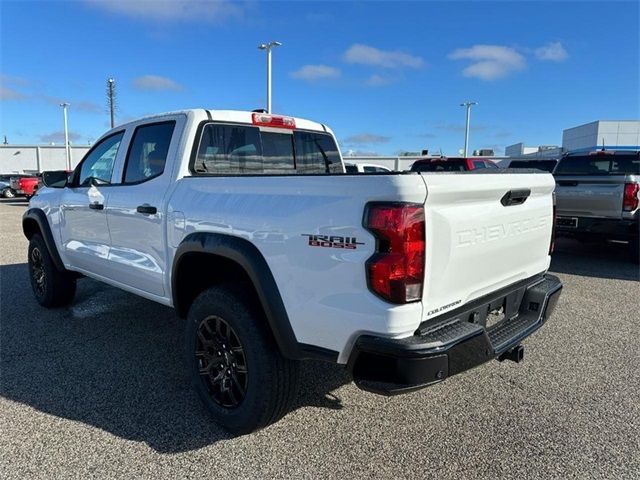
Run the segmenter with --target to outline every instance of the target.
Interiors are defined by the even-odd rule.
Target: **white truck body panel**
[[[203,121],[251,123],[251,112],[211,111],[195,110],[155,116],[114,129],[126,130],[113,172],[112,185],[87,188],[41,189],[31,201],[31,207],[45,210],[64,266],[161,303],[172,304],[171,269],[176,249],[187,235],[194,232],[221,233],[246,239],[258,248],[273,273],[297,341],[339,352],[338,362],[345,363],[356,338],[365,332],[398,339],[412,335],[421,322],[499,288],[546,271],[550,260],[548,250],[551,237],[553,177],[549,174],[464,173],[349,175],[345,174],[262,176],[192,176],[188,166],[198,126]],[[364,207],[370,201],[407,202],[424,204],[426,221],[426,275],[422,301],[393,306],[368,290],[365,263],[375,251],[375,238],[363,226]],[[139,185],[117,185],[122,177],[127,147],[136,126],[169,119],[177,122],[163,174]],[[364,244],[353,250],[308,247],[306,234],[354,236]],[[499,199],[510,189],[531,189],[531,195],[522,205],[502,206]],[[297,128],[332,133],[321,124],[295,118]],[[135,206],[146,203],[157,206],[157,215],[140,215]],[[104,210],[88,210],[88,202],[97,199],[104,203]]]

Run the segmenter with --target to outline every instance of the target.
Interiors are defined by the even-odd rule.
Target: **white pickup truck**
[[[156,115],[115,128],[99,139],[70,176],[58,171],[43,175],[46,187],[39,189],[23,219],[24,233],[29,240],[28,266],[35,299],[44,307],[63,307],[73,300],[77,279],[85,275],[174,308],[186,320],[186,352],[192,384],[216,420],[234,433],[249,432],[277,420],[288,410],[297,390],[299,360],[315,358],[346,365],[360,389],[394,395],[430,385],[492,359],[522,360],[522,341],[549,319],[563,286],[557,278],[547,273],[553,241],[553,179],[550,174],[488,170],[475,172],[346,174],[332,130],[317,122],[256,112],[216,111],[200,109]]]

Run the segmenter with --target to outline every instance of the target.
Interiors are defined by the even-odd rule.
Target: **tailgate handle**
[[[577,181],[557,181],[557,185],[562,186],[571,186],[573,187],[578,186],[579,182]]]
[[[524,203],[531,193],[530,189],[518,189],[509,191],[501,198],[501,204],[504,206],[520,205]]]

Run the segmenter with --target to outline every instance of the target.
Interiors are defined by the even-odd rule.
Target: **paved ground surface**
[[[188,384],[181,359],[182,323],[169,309],[90,280],[81,280],[75,304],[69,309],[45,312],[32,300],[25,261],[26,243],[20,233],[19,223],[25,202],[0,202],[0,370],[0,478],[268,478],[640,478],[640,352],[638,338],[640,286],[637,269],[627,261],[623,250],[614,246],[588,247],[561,240],[551,268],[564,280],[565,288],[553,320],[527,342],[524,364],[494,362],[423,391],[389,399],[357,390],[340,367],[312,362],[304,366],[304,387],[296,409],[275,425],[253,435],[233,438],[211,423]]]

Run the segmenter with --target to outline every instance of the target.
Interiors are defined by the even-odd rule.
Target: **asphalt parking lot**
[[[640,323],[640,285],[637,266],[630,264],[621,245],[587,246],[560,239],[551,269],[562,278],[565,288],[552,321],[525,343],[525,363],[493,362],[428,389],[391,399],[357,390],[340,367],[318,363],[305,364],[298,406],[277,424],[252,435],[233,438],[210,421],[188,383],[182,364],[182,322],[170,309],[88,279],[81,280],[73,307],[47,312],[33,301],[27,277],[26,246],[19,223],[27,202],[1,200],[0,209],[0,477],[13,478],[379,478],[640,478],[640,353],[637,330]]]

